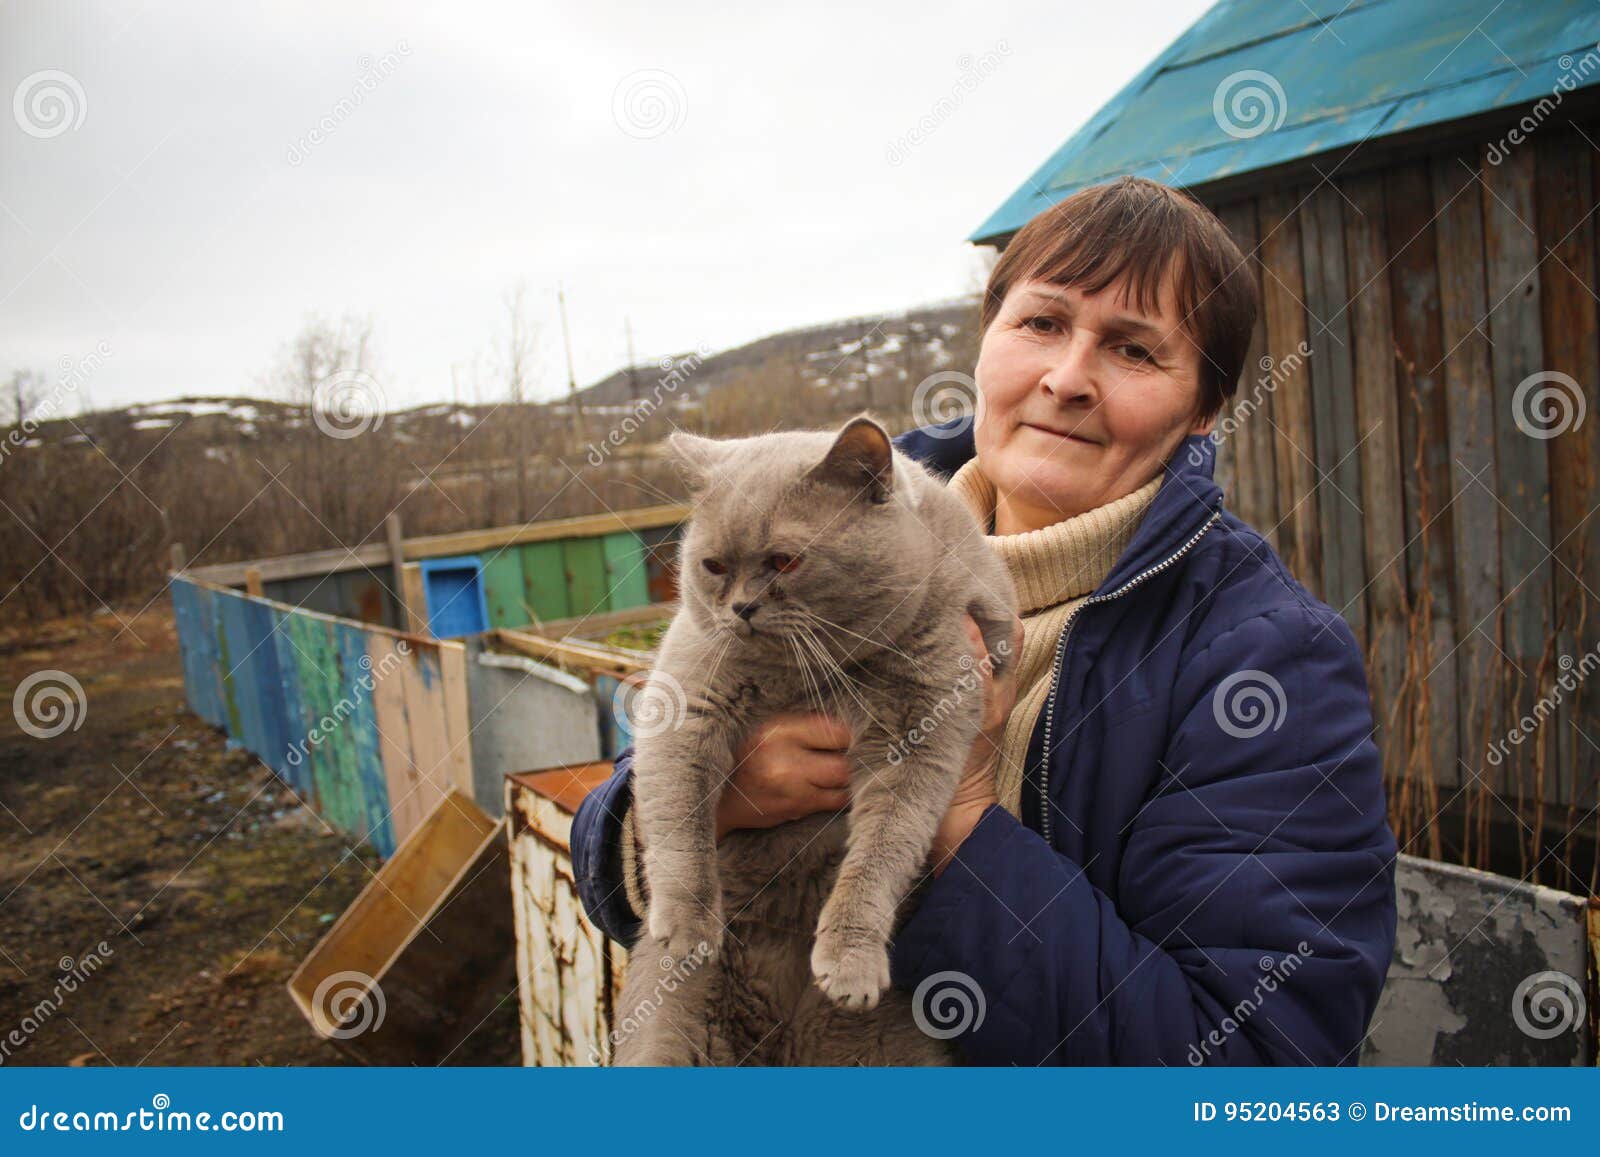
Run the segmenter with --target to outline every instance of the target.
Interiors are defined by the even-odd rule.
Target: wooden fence
[[[615,613],[675,597],[676,539],[688,508],[679,504],[446,534],[405,538],[397,515],[390,515],[386,541],[288,556],[187,568],[190,577],[222,586],[247,587],[268,598],[310,610],[396,628],[427,621],[425,605],[408,608],[405,583],[395,577],[410,563],[453,556],[475,558],[480,566],[489,628],[514,627]]]
[[[1306,586],[1343,613],[1365,645],[1388,774],[1392,817],[1403,844],[1420,834],[1419,855],[1488,867],[1492,828],[1510,827],[1525,874],[1586,894],[1595,891],[1597,864],[1572,837],[1600,832],[1594,808],[1600,763],[1600,688],[1583,681],[1600,659],[1591,515],[1599,502],[1600,416],[1589,414],[1600,378],[1594,209],[1600,195],[1599,126],[1551,124],[1509,153],[1486,138],[1409,156],[1326,182],[1269,180],[1213,206],[1255,263],[1264,305],[1241,391],[1219,427],[1219,473],[1235,510],[1264,531]]]
[[[292,607],[178,575],[169,580],[190,707],[265,762],[332,826],[356,839],[366,839],[386,858],[453,788],[472,793],[468,700],[463,644],[419,637]]]

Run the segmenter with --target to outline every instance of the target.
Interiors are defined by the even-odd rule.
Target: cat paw
[[[836,1005],[853,1010],[869,1010],[875,1007],[890,983],[889,957],[886,946],[880,942],[848,943],[844,938],[821,932],[814,945],[811,960],[812,972],[821,991]]]
[[[651,904],[647,922],[650,937],[674,963],[692,960],[705,964],[716,958],[720,951],[723,935],[723,922],[716,908],[690,899],[680,903],[656,902]]]

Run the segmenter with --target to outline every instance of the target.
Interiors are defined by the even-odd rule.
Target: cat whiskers
[[[805,653],[799,641],[790,633],[783,636],[786,645],[793,655],[806,690],[807,702],[814,706],[818,713],[826,714],[825,698],[818,681],[810,666]]]
[[[808,622],[797,622],[794,637],[803,642],[822,665],[825,671],[831,671],[836,682],[854,701],[865,717],[881,730],[892,733],[893,728],[888,728],[873,712],[842,667],[817,637],[813,628]]]
[[[811,622],[832,629],[882,648],[914,665],[917,661],[901,650],[881,639],[861,634],[809,610],[801,611]]]

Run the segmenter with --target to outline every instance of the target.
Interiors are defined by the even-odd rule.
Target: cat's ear
[[[826,455],[807,475],[812,480],[845,488],[875,503],[886,502],[892,490],[893,470],[893,450],[889,435],[876,421],[863,414],[851,420],[840,432]]]
[[[690,491],[697,494],[708,488],[712,470],[724,459],[723,447],[715,440],[702,437],[679,430],[673,432],[668,439],[668,445],[677,471]]]

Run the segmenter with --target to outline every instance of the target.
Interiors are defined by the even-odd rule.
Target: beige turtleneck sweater
[[[1016,589],[1025,636],[1017,672],[1017,699],[1005,727],[996,775],[998,800],[1012,815],[1019,815],[1023,773],[1029,741],[1048,692],[1054,653],[1061,634],[1085,599],[1102,583],[1131,540],[1161,484],[1160,475],[1140,490],[1100,507],[1036,531],[1005,535],[988,535],[986,542],[1008,569]],[[996,490],[974,458],[961,468],[948,484],[986,528],[992,526],[996,503]]]
[[[1018,668],[1017,699],[1006,725],[996,775],[998,800],[1012,815],[1019,815],[1024,764],[1031,734],[1048,693],[1054,652],[1063,630],[1087,597],[1102,583],[1131,540],[1161,485],[1160,475],[1138,491],[1103,506],[1036,531],[985,537],[988,545],[1006,566],[1015,585],[1025,636]],[[952,477],[947,487],[962,499],[986,529],[993,526],[997,491],[973,458]],[[629,903],[641,919],[648,908],[632,806],[624,814],[621,837],[622,873]]]

